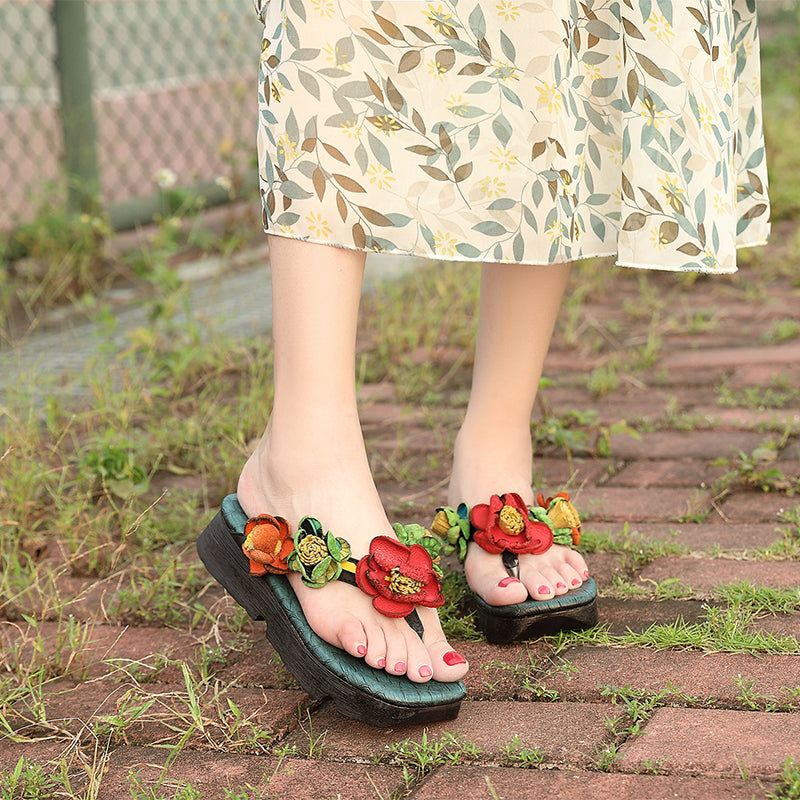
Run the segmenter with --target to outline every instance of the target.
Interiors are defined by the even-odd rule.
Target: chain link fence
[[[159,205],[158,185],[184,187],[217,198],[256,186],[255,148],[256,86],[262,25],[251,0],[0,0],[0,188],[0,229],[10,229],[32,217],[45,202],[52,205],[76,204],[93,186],[116,227],[126,227],[148,218]],[[69,185],[64,178],[66,171],[83,177]]]

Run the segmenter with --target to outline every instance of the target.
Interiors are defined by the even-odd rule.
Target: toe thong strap
[[[512,575],[518,566],[518,556],[522,554],[541,554],[555,543],[575,547],[580,543],[581,521],[568,493],[560,492],[546,499],[542,493],[537,493],[537,505],[527,506],[518,493],[493,494],[488,503],[477,504],[469,508],[463,502],[455,509],[448,507],[438,507],[430,530],[444,538],[444,553],[455,553],[463,560],[466,555],[468,542],[473,541],[488,553],[504,554],[504,564]]]
[[[351,546],[347,540],[325,531],[318,519],[308,516],[302,518],[296,530],[291,534],[287,521],[281,517],[264,514],[249,519],[244,528],[245,538],[242,548],[249,561],[251,575],[299,573],[304,584],[312,588],[320,588],[331,581],[339,579],[355,585],[372,598],[372,604],[377,611],[389,617],[408,618],[413,614],[420,631],[422,625],[413,609],[418,605],[437,607],[444,603],[440,580],[441,571],[426,548],[417,543],[407,544],[388,536],[376,536],[371,540],[368,555],[353,560]]]

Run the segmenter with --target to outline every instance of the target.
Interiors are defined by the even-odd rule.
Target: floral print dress
[[[612,254],[618,266],[714,273],[736,272],[736,248],[765,244],[771,228],[761,108],[759,46],[755,0],[488,0],[397,1],[359,0],[252,0],[264,25],[258,91],[257,146],[264,232],[364,251],[402,253],[446,260],[547,264]]]

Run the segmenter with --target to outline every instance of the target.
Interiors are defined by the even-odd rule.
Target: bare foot
[[[488,553],[475,543],[470,542],[464,564],[465,576],[471,589],[489,604],[499,606],[519,603],[529,599],[546,600],[580,587],[590,574],[585,560],[576,550],[555,543],[544,553],[537,555],[524,554],[519,556],[519,579],[508,575],[500,555]],[[525,432],[503,446],[502,435],[492,439],[491,457],[485,457],[487,448],[478,441],[471,442],[468,432],[461,432],[456,442],[453,470],[448,492],[448,504],[454,508],[463,501],[468,507],[488,502],[492,494],[518,493],[527,506],[535,503],[531,479],[531,453],[529,433]]]
[[[248,516],[267,513],[284,517],[294,530],[302,517],[308,515],[318,518],[325,529],[350,541],[354,559],[367,554],[370,540],[379,534],[396,538],[385,513],[370,473],[359,429],[348,435],[339,430],[335,437],[319,438],[320,444],[312,453],[300,448],[286,448],[276,444],[270,427],[243,468],[236,491],[240,504]],[[417,605],[416,610],[424,627],[422,640],[405,620],[384,616],[374,609],[371,598],[358,588],[337,580],[317,589],[304,586],[298,573],[289,573],[288,578],[300,602],[309,625],[323,640],[365,660],[370,665],[396,675],[404,674],[415,682],[460,680],[469,669],[466,660],[449,645],[443,633],[436,609]]]

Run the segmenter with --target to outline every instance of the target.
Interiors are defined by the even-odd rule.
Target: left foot
[[[519,579],[509,576],[499,555],[488,553],[475,543],[470,541],[464,563],[465,574],[469,587],[488,604],[498,606],[520,603],[528,599],[548,600],[580,587],[590,575],[584,558],[570,547],[554,544],[544,553],[537,555],[519,555]],[[485,437],[476,437],[471,442],[469,434],[462,429],[456,441],[453,469],[449,486],[447,504],[454,508],[463,502],[469,507],[488,502],[492,494],[518,493],[526,505],[535,505],[534,491],[531,485],[531,449],[529,433],[503,447],[502,436],[493,435],[488,455]]]

